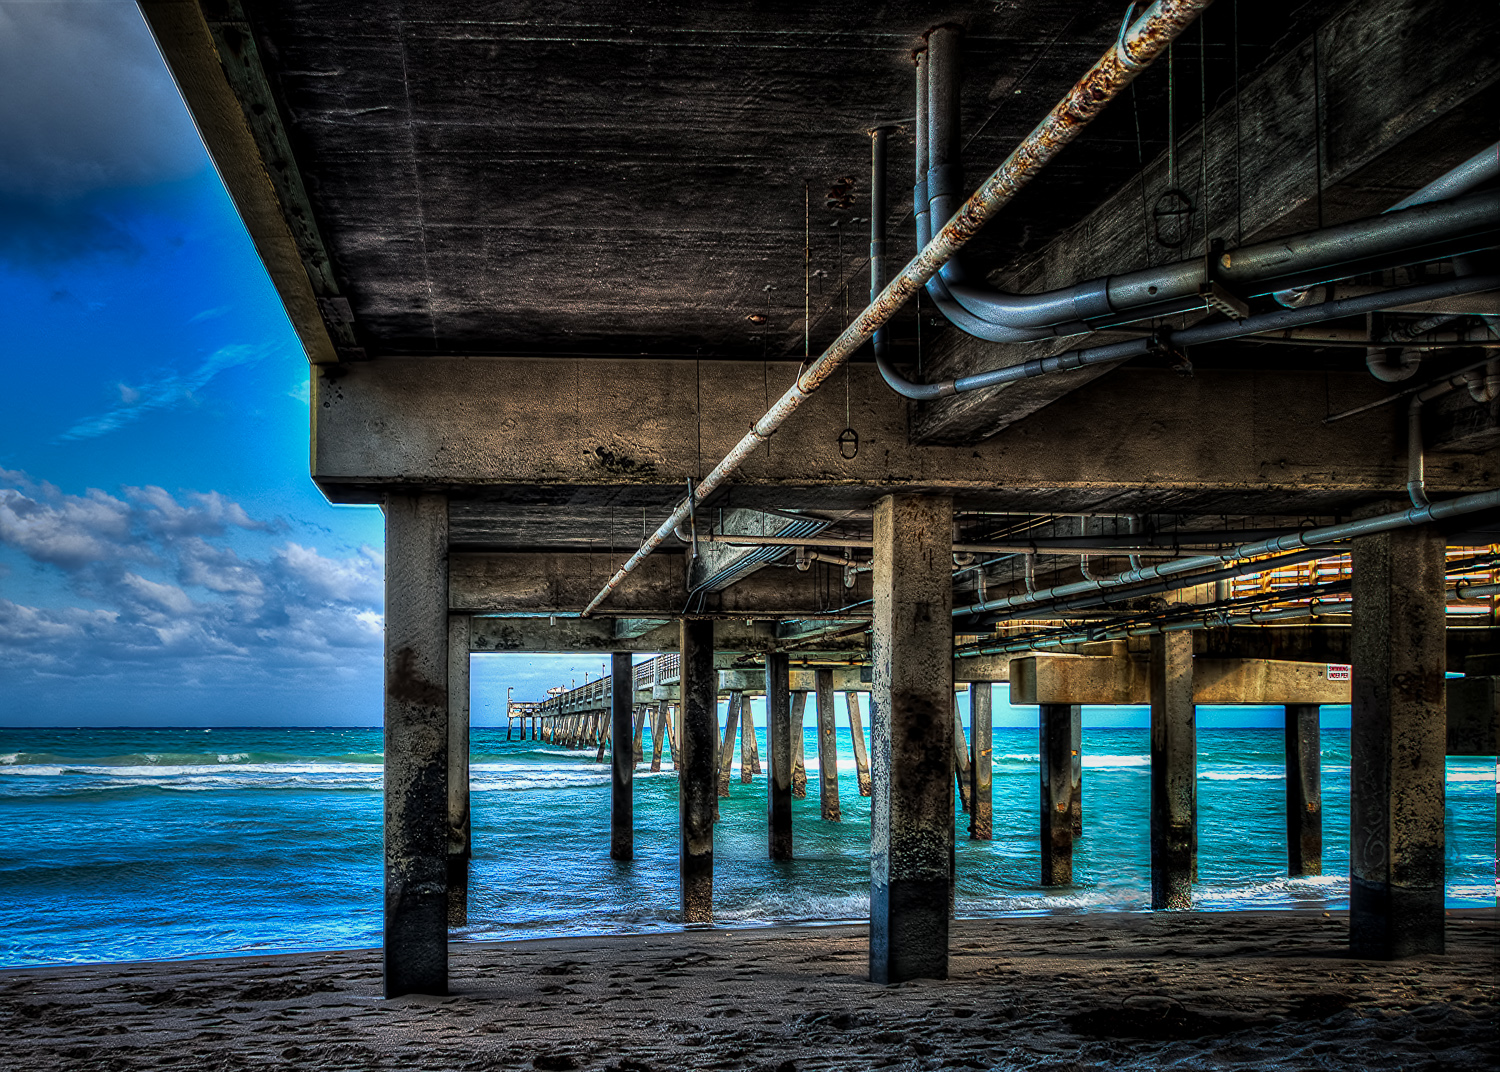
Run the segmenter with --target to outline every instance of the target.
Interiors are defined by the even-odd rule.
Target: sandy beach
[[[16,969],[0,973],[1,1068],[10,1069],[430,1069],[647,1070],[978,1069],[1476,1069],[1495,1066],[1500,1055],[1495,1028],[1500,929],[1494,909],[1449,912],[1446,955],[1388,963],[1349,960],[1344,954],[1346,920],[1340,912],[1108,914],[959,921],[954,924],[951,979],[880,988],[866,981],[863,926],[807,927],[536,940],[452,946],[452,995],[382,1000],[377,950],[207,960]]]

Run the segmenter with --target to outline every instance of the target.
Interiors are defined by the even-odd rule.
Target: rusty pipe
[[[1084,127],[1210,5],[1213,0],[1156,0],[1117,40],[977,190],[934,237],[828,347],[821,356],[806,367],[791,386],[697,486],[695,498],[703,503],[846,361],[1003,207],[1074,139]],[[585,606],[584,617],[596,609],[645,558],[658,548],[688,514],[689,505],[684,500]]]

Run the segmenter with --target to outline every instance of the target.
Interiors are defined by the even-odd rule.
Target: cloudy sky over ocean
[[[307,474],[307,363],[133,1],[47,2],[0,0],[0,512],[0,724],[375,724],[379,723],[383,528],[378,509],[327,505]],[[522,696],[597,666],[560,658],[477,668],[476,713],[482,722],[495,690],[514,684]]]

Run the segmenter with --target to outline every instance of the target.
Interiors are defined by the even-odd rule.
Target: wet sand
[[[380,999],[379,952],[369,950],[224,959],[8,970],[0,973],[0,1068],[40,1072],[52,1069],[354,1070],[605,1069],[615,1072],[690,1069],[826,1070],[917,1069],[1474,1069],[1500,1067],[1496,1009],[1500,926],[1494,909],[1449,912],[1446,955],[1388,963],[1350,960],[1345,954],[1346,920],[1342,913],[1292,912],[1056,916],[955,922],[950,980],[879,987],[865,981],[865,928],[853,926],[731,930],[453,945],[451,996]]]

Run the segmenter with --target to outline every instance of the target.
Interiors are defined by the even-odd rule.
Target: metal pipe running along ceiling
[[[885,323],[1004,206],[1092,121],[1095,117],[1211,5],[1212,0],[1157,0],[1133,23],[1123,29],[1115,43],[961,207],[951,220],[850,324],[698,485],[692,499],[702,503]],[[590,615],[645,558],[658,548],[688,516],[693,502],[685,499],[591,600],[582,613]]]

